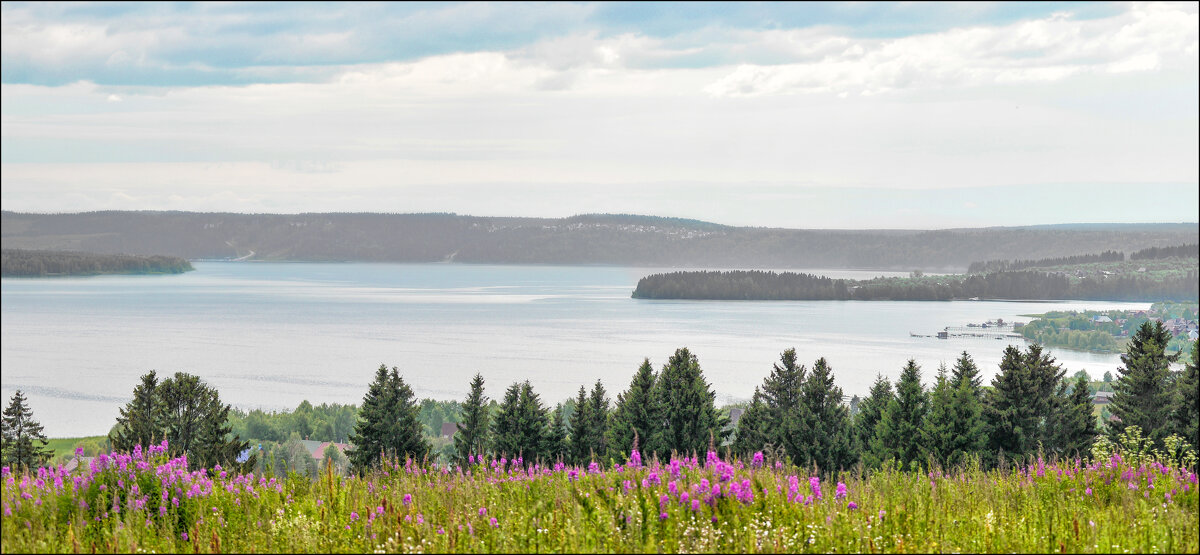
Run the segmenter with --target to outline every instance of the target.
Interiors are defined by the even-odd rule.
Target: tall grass
[[[1128,552],[1197,552],[1197,474],[1158,462],[1132,464],[1117,454],[1097,462],[1039,460],[1014,471],[984,471],[977,468],[916,473],[888,467],[865,475],[861,471],[821,477],[758,455],[748,461],[720,459],[716,454],[643,464],[636,457],[626,465],[577,467],[502,460],[478,461],[463,468],[392,461],[366,476],[345,478],[327,472],[314,481],[296,476],[233,475],[219,468],[189,473],[185,458],[168,459],[164,444],[148,451],[97,458],[93,467],[73,476],[51,467],[19,474],[3,469],[3,552],[375,552]]]

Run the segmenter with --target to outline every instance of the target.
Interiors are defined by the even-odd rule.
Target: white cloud
[[[713,96],[743,96],[824,92],[871,94],[897,90],[987,86],[1002,83],[1055,81],[1077,73],[1096,72],[1154,71],[1165,66],[1195,71],[1198,21],[1195,4],[1139,5],[1117,17],[1077,21],[1060,14],[1000,27],[972,27],[892,39],[851,39],[832,35],[833,31],[817,34],[766,32],[757,34],[758,44],[795,44],[792,55],[812,60],[773,65],[744,64],[704,88]]]

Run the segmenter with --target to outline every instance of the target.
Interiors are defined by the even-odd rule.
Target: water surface
[[[638,278],[663,269],[579,266],[504,266],[449,264],[349,264],[197,262],[193,273],[161,276],[113,276],[0,280],[0,362],[5,405],[16,388],[23,390],[50,437],[106,434],[143,373],[150,371],[195,373],[219,389],[222,399],[242,408],[292,409],[301,401],[359,403],[379,364],[395,365],[420,397],[462,399],[475,372],[484,374],[488,397],[499,398],[511,382],[529,379],[544,401],[559,402],[600,378],[614,400],[646,356],[658,369],[678,347],[686,346],[696,353],[721,402],[748,398],[786,348],[795,347],[804,364],[825,356],[846,394],[865,394],[878,372],[894,380],[909,357],[917,359],[929,384],[940,362],[951,364],[964,349],[973,355],[989,381],[1009,340],[915,338],[910,336],[992,319],[1029,320],[1018,315],[1056,310],[1148,308],[1149,303],[1055,302],[680,301],[631,299]],[[1096,377],[1119,366],[1119,357],[1055,349],[1051,352],[1071,373],[1085,368]],[[899,272],[839,270],[804,270],[837,278],[865,279]]]

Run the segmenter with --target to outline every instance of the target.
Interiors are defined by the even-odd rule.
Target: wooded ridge
[[[1200,228],[1194,223],[1166,224],[1103,224],[933,230],[813,230],[727,226],[694,220],[632,215],[593,214],[559,218],[474,217],[440,213],[427,214],[336,213],[295,215],[134,211],[114,211],[65,214],[31,214],[8,212],[0,213],[0,230],[5,248],[65,250],[99,253],[165,254],[192,259],[230,259],[246,257],[257,260],[396,262],[456,262],[510,264],[596,264],[722,268],[852,268],[961,271],[974,261],[1052,258],[1110,250],[1126,252],[1200,242]]]

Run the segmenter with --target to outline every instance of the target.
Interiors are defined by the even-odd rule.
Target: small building
[[[457,433],[458,429],[457,424],[452,422],[444,422],[441,427],[441,432],[440,434],[442,438],[451,438]]]
[[[1098,323],[1112,323],[1113,321],[1109,316],[1105,315],[1098,315],[1093,318],[1093,322]]]
[[[734,407],[730,409],[730,425],[736,428],[737,423],[743,415],[745,411],[743,408]]]
[[[948,331],[942,330],[944,331],[941,331],[937,332],[937,337],[940,339],[948,339]]]
[[[1093,398],[1093,405],[1107,405],[1111,403],[1114,392],[1108,391],[1097,391]]]

